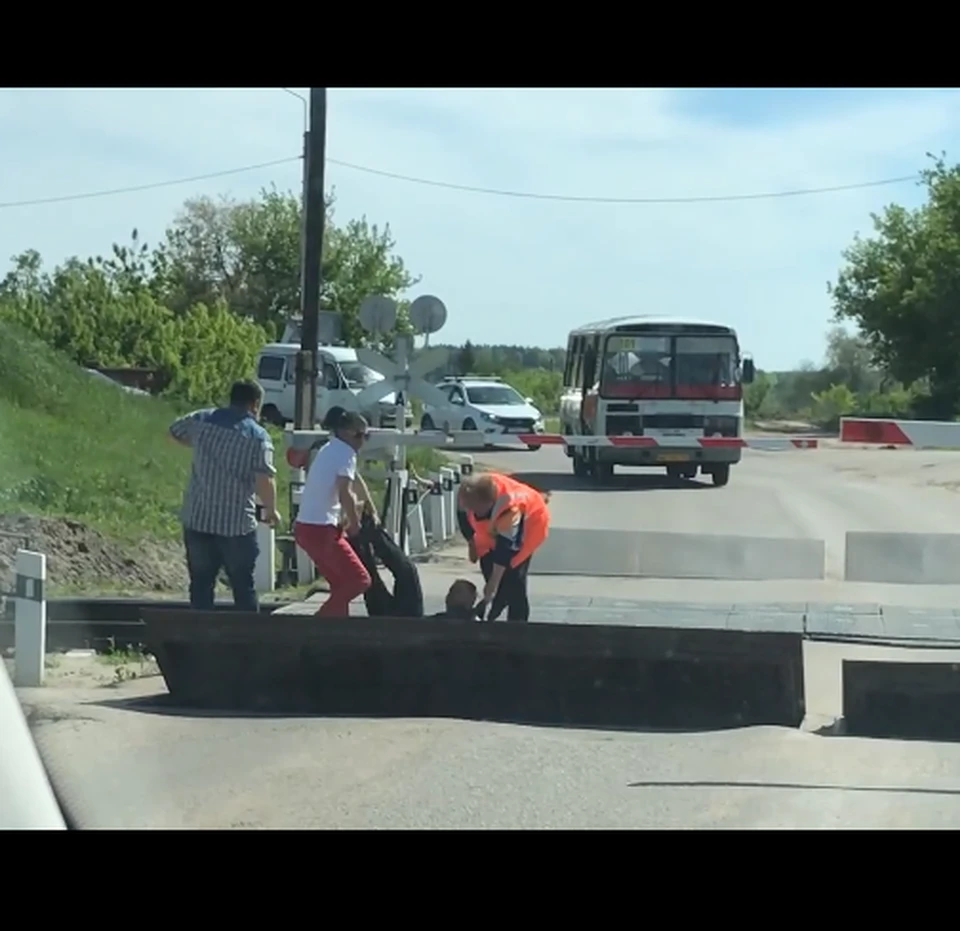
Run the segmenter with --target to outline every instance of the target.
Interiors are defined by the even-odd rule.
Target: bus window
[[[579,350],[581,339],[574,336],[569,339],[566,360],[564,375],[564,387],[569,388],[573,388],[577,387],[577,372],[579,368],[580,356]]]
[[[735,340],[731,337],[725,336],[694,337],[689,336],[677,337],[677,383],[681,386],[711,386],[730,387],[736,384],[736,373],[737,349]]]
[[[606,342],[601,371],[601,394],[610,395],[630,394],[637,387],[649,388],[659,394],[670,393],[672,376],[671,339],[666,336],[611,336]]]

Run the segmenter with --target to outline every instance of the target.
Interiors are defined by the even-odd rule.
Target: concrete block
[[[156,657],[174,705],[236,712],[451,717],[577,726],[655,726],[700,727],[760,724],[800,725],[804,709],[801,634],[778,632],[747,632],[704,628],[708,612],[690,612],[687,627],[646,626],[628,622],[637,613],[626,611],[612,623],[601,624],[570,614],[568,623],[492,624],[421,619],[317,619],[285,614],[260,614],[144,610],[148,648]]]
[[[845,580],[852,581],[903,584],[960,584],[960,534],[851,532],[846,533],[845,556]]]
[[[950,662],[923,662],[857,661],[843,660],[842,667],[843,715],[848,735],[898,739],[943,740],[960,740],[960,667]]]
[[[825,575],[825,543],[813,539],[691,534],[680,533],[564,528],[553,528],[547,541],[534,557],[530,572],[539,575],[562,574],[664,578],[688,578],[728,580],[824,579]]]

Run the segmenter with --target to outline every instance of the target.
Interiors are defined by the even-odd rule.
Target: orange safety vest
[[[516,509],[521,512],[523,519],[523,539],[520,550],[511,560],[511,567],[518,566],[531,556],[547,539],[550,522],[550,515],[544,494],[537,490],[508,476],[498,473],[488,473],[493,480],[497,491],[497,497],[489,517],[480,520],[471,510],[467,512],[467,520],[473,529],[477,557],[481,558],[494,549],[498,525],[506,516],[509,510]]]

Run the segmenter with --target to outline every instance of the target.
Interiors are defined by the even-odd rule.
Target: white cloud
[[[732,321],[761,366],[780,367],[821,356],[829,312],[825,283],[836,275],[842,250],[857,230],[870,231],[869,213],[892,201],[916,204],[922,193],[910,185],[751,202],[656,205],[579,204],[496,197],[415,185],[328,165],[327,181],[337,189],[339,217],[366,214],[373,222],[389,221],[404,259],[424,279],[418,290],[438,294],[450,308],[447,339],[559,344],[572,326],[607,314],[652,311],[699,314]],[[476,186],[571,195],[638,197],[708,196],[847,184],[912,173],[924,164],[924,151],[957,150],[960,133],[958,94],[935,91],[878,91],[840,100],[826,96],[816,112],[778,113],[775,121],[747,121],[691,110],[682,90],[408,90],[330,90],[327,155],[393,172]],[[286,157],[299,152],[303,107],[278,89],[255,90],[9,91],[0,94],[0,202],[145,183]],[[136,227],[154,241],[186,195],[204,192],[249,196],[268,181],[299,191],[299,165],[178,187],[58,205],[6,210],[0,227],[0,258],[34,246],[50,260],[103,250]]]

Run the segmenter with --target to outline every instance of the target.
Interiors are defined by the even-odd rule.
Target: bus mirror
[[[749,384],[753,382],[755,377],[755,369],[753,360],[748,358],[743,361],[742,368],[742,382],[745,384]]]

